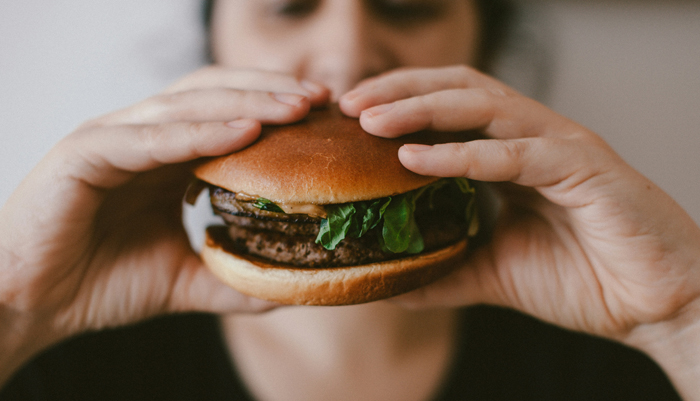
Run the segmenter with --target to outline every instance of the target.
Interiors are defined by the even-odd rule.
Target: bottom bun
[[[457,260],[463,256],[467,248],[467,239],[445,248],[423,254],[392,260],[356,266],[321,268],[308,268],[283,265],[252,256],[235,252],[226,232],[226,227],[209,227],[201,256],[207,266],[221,281],[242,293],[254,297],[284,304],[305,305],[345,305],[365,303],[395,296],[415,289],[430,283],[452,271],[458,265]]]

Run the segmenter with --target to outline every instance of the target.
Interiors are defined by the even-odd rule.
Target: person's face
[[[331,89],[335,98],[350,90],[359,81],[387,70],[404,66],[420,66],[425,67],[458,64],[473,64],[477,52],[479,25],[474,0],[218,0],[215,4],[212,21],[212,50],[215,61],[222,66],[255,68],[284,72],[323,83]]]

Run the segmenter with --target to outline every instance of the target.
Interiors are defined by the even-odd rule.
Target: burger
[[[464,256],[469,238],[477,229],[474,188],[465,178],[445,179],[418,175],[404,168],[398,160],[397,151],[405,143],[433,144],[450,140],[449,134],[422,132],[395,139],[378,138],[363,131],[357,119],[344,116],[336,106],[312,111],[303,121],[285,126],[266,126],[256,143],[231,155],[210,159],[195,168],[196,184],[187,196],[191,199],[208,186],[213,212],[221,216],[224,224],[208,227],[201,255],[206,266],[223,282],[247,295],[286,304],[317,305],[342,305],[363,303],[386,298],[410,291],[440,278],[455,268],[457,259]]]

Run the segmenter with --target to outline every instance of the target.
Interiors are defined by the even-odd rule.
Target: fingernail
[[[324,92],[326,88],[322,86],[311,81],[305,80],[301,80],[299,84],[307,90],[315,94],[319,94]]]
[[[251,121],[246,119],[239,119],[237,120],[231,121],[226,123],[225,125],[231,128],[238,129],[243,129],[247,128],[251,125]]]
[[[281,103],[288,105],[294,106],[298,106],[306,98],[303,96],[294,94],[284,93],[273,93],[272,95],[274,99]]]
[[[420,152],[424,151],[431,150],[433,147],[429,145],[419,144],[406,144],[401,147],[410,152]]]
[[[389,111],[394,108],[395,103],[387,103],[389,104],[384,104],[379,106],[373,107],[365,110],[361,113],[366,115],[369,117],[375,117],[385,113]]]

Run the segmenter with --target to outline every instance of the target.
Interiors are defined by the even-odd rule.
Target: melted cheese
[[[313,204],[295,203],[275,202],[275,204],[287,214],[305,214],[312,217],[327,218],[327,214],[324,207]],[[235,198],[236,200],[240,200],[242,202],[253,202],[259,198],[259,196],[252,195],[240,192],[237,192]]]
[[[281,203],[274,203],[278,206],[287,214],[304,214],[308,215],[312,217],[326,218],[327,214],[325,210],[322,206],[311,204],[303,204]]]

